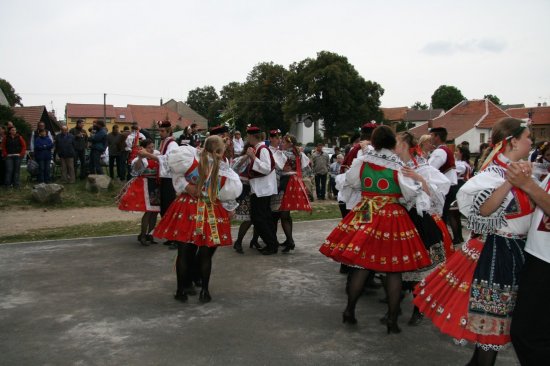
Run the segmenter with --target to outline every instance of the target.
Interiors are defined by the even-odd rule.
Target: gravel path
[[[127,212],[118,210],[116,207],[85,207],[87,208],[64,209],[53,210],[43,209],[10,210],[0,211],[0,236],[9,235],[21,234],[33,229],[61,227],[83,224],[93,224],[114,221],[134,221],[142,217],[142,213]]]

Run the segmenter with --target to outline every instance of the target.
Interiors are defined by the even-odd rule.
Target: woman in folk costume
[[[424,190],[430,197],[430,207],[422,207],[419,213],[418,207],[411,207],[408,211],[412,221],[415,225],[428,252],[432,263],[428,266],[415,271],[403,273],[403,281],[409,282],[407,288],[411,288],[428,275],[440,264],[444,262],[447,255],[451,253],[452,241],[445,225],[443,231],[437,223],[442,221],[440,216],[445,200],[445,196],[449,190],[451,184],[448,178],[437,169],[428,164],[427,160],[420,156],[419,149],[416,138],[410,132],[401,132],[397,137],[396,153],[405,165],[413,170],[414,179],[422,184]],[[414,326],[419,324],[423,317],[416,305],[408,324]]]
[[[362,199],[329,235],[320,249],[321,253],[341,263],[354,267],[348,290],[348,303],[343,315],[343,321],[352,324],[358,323],[355,317],[355,308],[357,301],[363,290],[369,270],[387,273],[389,317],[387,323],[387,333],[400,333],[397,320],[402,283],[401,272],[413,271],[430,265],[431,261],[422,241],[404,206],[400,202],[411,204],[415,203],[417,207],[429,207],[429,198],[420,184],[412,179],[412,169],[405,167],[393,150],[396,144],[395,133],[388,126],[380,126],[372,133],[372,144],[375,150],[366,152],[363,156],[354,160],[351,167],[346,173],[346,183],[357,189],[361,189]]]
[[[233,160],[231,167],[240,177],[243,187],[242,193],[236,200],[239,206],[236,209],[234,218],[235,220],[242,221],[239,227],[238,236],[233,246],[236,252],[240,254],[244,254],[242,246],[242,242],[249,229],[252,225],[252,221],[250,215],[250,191],[251,191],[248,174],[248,166],[250,163],[250,159],[246,152],[251,145],[247,142],[243,148],[240,155]],[[260,249],[261,248],[258,242],[259,235],[256,230],[253,230],[253,237],[250,243],[250,248]]]
[[[142,245],[147,246],[151,243],[156,244],[151,233],[155,227],[157,219],[157,215],[160,211],[160,195],[158,177],[159,164],[157,160],[143,158],[136,156],[131,163],[133,174],[137,176],[128,182],[122,190],[118,200],[118,209],[126,211],[135,211],[144,212],[141,221],[141,230],[138,236],[138,240]],[[155,154],[154,143],[151,139],[140,141],[140,147],[145,150],[150,154]]]
[[[472,175],[472,169],[470,165],[470,152],[468,146],[464,145],[458,145],[455,150],[454,157],[455,155],[455,163],[457,175],[457,190],[461,188]],[[461,214],[456,204],[451,204],[448,214],[449,222],[454,238],[453,243],[458,250],[459,250],[464,241],[462,231]]]
[[[242,184],[238,176],[224,160],[225,144],[223,139],[218,136],[211,136],[206,139],[201,154],[194,154],[195,149],[189,146],[181,146],[167,158],[174,177],[174,187],[178,196],[161,220],[155,230],[155,236],[178,242],[178,258],[176,262],[177,278],[178,287],[175,296],[177,300],[186,301],[185,284],[190,282],[188,277],[190,272],[189,266],[192,262],[198,247],[199,269],[202,282],[202,287],[199,298],[200,302],[209,302],[211,298],[209,291],[209,282],[213,256],[218,246],[227,246],[232,244],[229,212],[233,211],[236,207],[235,199],[239,196],[242,190]]]
[[[280,245],[285,247],[281,252],[286,253],[295,248],[295,244],[292,235],[292,219],[289,211],[307,211],[311,212],[311,208],[306,189],[302,180],[302,169],[309,165],[309,158],[296,147],[297,140],[293,135],[287,134],[282,138],[282,148],[280,156],[283,168],[281,172],[279,190],[283,192],[279,211],[282,227],[286,237],[286,241]]]
[[[488,149],[480,172],[464,184],[457,196],[460,211],[468,218],[468,227],[473,231],[470,239],[441,266],[416,287],[414,303],[442,332],[451,336],[461,343],[468,341],[476,343],[475,351],[468,365],[494,365],[498,351],[510,341],[510,323],[516,300],[520,270],[523,266],[525,241],[534,207],[526,193],[512,185],[506,178],[507,165],[527,156],[531,145],[530,132],[525,122],[511,118],[504,118],[497,122],[492,129],[492,141],[496,144],[490,153]]]

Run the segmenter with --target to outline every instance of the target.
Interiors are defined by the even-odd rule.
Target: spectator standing
[[[329,170],[330,178],[330,189],[332,193],[333,199],[337,199],[338,194],[338,190],[336,188],[336,180],[335,182],[336,176],[341,173],[340,172],[341,166],[344,160],[344,159],[343,155],[339,154],[337,156],[335,153],[336,157],[336,158],[334,162],[330,164]]]
[[[5,162],[2,156],[0,156],[0,186],[4,186],[5,172]],[[0,146],[2,146],[2,143],[5,139],[7,134],[7,130],[5,126],[0,126]],[[1,150],[0,153],[1,155]]]
[[[59,157],[61,164],[61,183],[75,183],[75,165],[74,161],[76,153],[74,145],[75,143],[75,139],[74,135],[70,134],[68,130],[67,126],[62,126],[61,131],[55,138],[55,154]]]
[[[104,152],[107,146],[107,133],[105,127],[105,122],[102,120],[97,120],[94,124],[93,129],[94,133],[92,135],[89,140],[91,142],[90,153],[90,174],[96,174],[101,175],[103,174],[103,170],[100,162],[101,156]]]
[[[49,140],[54,141],[54,138],[51,133],[47,130],[44,122],[40,121],[37,125],[37,129],[35,130],[31,133],[30,144],[29,152],[31,157],[34,158],[35,146],[35,141],[39,136],[39,134],[41,130],[45,130],[47,131],[47,136],[51,139]]]
[[[2,141],[2,156],[5,161],[5,179],[4,184],[6,188],[12,187],[15,188],[19,188],[20,184],[20,169],[21,159],[25,156],[26,150],[26,144],[24,138],[17,133],[16,127],[8,127],[8,133]]]
[[[233,144],[234,156],[240,156],[244,148],[244,142],[241,136],[241,135],[240,131],[235,131],[234,134],[233,140]]]
[[[197,125],[198,124],[194,123],[190,125],[191,129],[190,136],[191,134],[190,142],[189,144],[193,147],[199,147],[201,143],[199,134],[198,133],[197,129]]]
[[[39,167],[38,183],[50,183],[50,168],[52,157],[52,150],[54,146],[52,139],[48,136],[48,131],[44,129],[38,130],[38,136],[34,138],[34,157]]]
[[[111,178],[115,179],[114,172],[114,168],[115,162],[117,169],[117,177],[122,181],[125,177],[123,174],[122,166],[127,164],[122,161],[122,155],[120,150],[121,140],[123,137],[121,133],[119,133],[119,126],[115,124],[112,128],[112,132],[107,135],[107,142],[109,157],[109,174]]]
[[[86,178],[87,174],[86,156],[86,152],[88,140],[88,135],[83,126],[83,119],[77,119],[76,126],[68,132],[74,136],[74,144],[75,154],[74,165],[75,177],[77,170],[77,163],[80,167],[80,179]]]
[[[127,180],[127,176],[130,173],[126,171],[128,167],[127,164],[129,153],[126,149],[126,139],[130,134],[130,130],[129,126],[124,126],[123,130],[120,134],[119,145],[120,156],[121,166],[121,175],[120,177],[121,181]]]
[[[324,145],[323,143],[318,143],[315,151],[312,152],[312,162],[313,172],[315,176],[315,180],[316,190],[317,199],[321,200],[325,199],[327,176],[329,167],[329,158],[328,154],[324,153],[322,149],[323,149]]]

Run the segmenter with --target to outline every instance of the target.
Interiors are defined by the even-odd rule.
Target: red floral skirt
[[[149,212],[160,212],[160,196],[158,184],[154,178],[149,178],[141,176],[133,179],[124,187],[119,200],[118,209],[126,211]]]
[[[428,253],[419,235],[417,230],[404,207],[397,203],[388,203],[378,210],[373,210],[370,222],[364,222],[356,216],[361,213],[352,210],[329,235],[320,249],[321,253],[336,261],[347,265],[369,269],[381,272],[398,272],[413,271],[430,265],[431,261]]]
[[[306,189],[302,180],[296,175],[291,175],[289,181],[286,187],[280,206],[279,211],[312,211],[308,197]]]
[[[207,246],[211,247],[232,245],[231,228],[228,213],[219,202],[209,205],[187,194],[181,194],[170,206],[156,227],[153,235],[158,238],[162,238],[187,243],[192,243],[198,246]]]
[[[508,289],[498,290],[499,285],[476,279],[476,274],[486,275],[489,271],[488,267],[499,269],[498,262],[502,262],[500,251],[509,252],[505,242],[499,242],[501,249],[497,252],[497,256],[492,257],[493,253],[492,244],[483,243],[478,237],[469,240],[442,265],[417,285],[415,289],[414,303],[426,317],[430,318],[435,326],[439,328],[441,332],[450,336],[461,343],[468,341],[481,345],[485,349],[499,350],[504,345],[510,342],[511,311],[513,307],[517,284],[511,285]],[[511,277],[516,275],[506,265],[504,271],[508,268],[506,276]],[[490,256],[489,262],[485,264],[485,257]],[[507,284],[496,277],[496,280],[502,284]],[[480,271],[477,266],[487,268]],[[516,266],[521,267],[519,260]]]

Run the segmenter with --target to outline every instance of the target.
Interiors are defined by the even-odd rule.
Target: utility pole
[[[104,97],[103,110],[103,120],[106,126],[107,121],[106,120],[106,93],[104,93]]]

